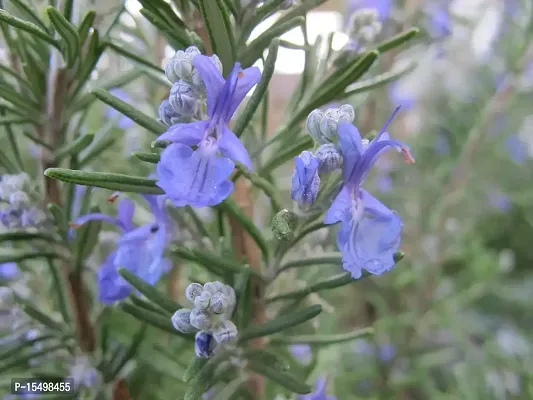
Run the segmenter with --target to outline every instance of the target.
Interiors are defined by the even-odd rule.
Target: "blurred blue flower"
[[[416,103],[416,98],[412,91],[406,90],[406,85],[401,84],[399,81],[397,81],[389,85],[388,90],[389,98],[391,103],[399,106],[405,109],[410,109],[414,107]]]
[[[308,364],[311,362],[312,358],[312,351],[310,346],[305,344],[296,344],[298,345],[293,345],[289,346],[289,350],[292,355],[301,363],[304,364]]]
[[[498,210],[503,212],[507,212],[511,209],[512,203],[509,197],[498,189],[492,189],[487,192],[488,203],[491,207]]]
[[[0,278],[7,280],[11,280],[16,278],[20,275],[20,271],[16,263],[14,262],[10,262],[6,263],[0,264]]]
[[[319,161],[310,151],[304,151],[299,156],[294,158],[295,163],[295,167],[292,178],[291,198],[301,204],[306,204],[313,203],[316,199],[320,183],[320,179],[318,173],[319,165]]]
[[[247,151],[239,139],[227,126],[237,108],[251,88],[259,81],[261,74],[257,66],[243,70],[237,62],[226,81],[210,58],[203,55],[197,55],[193,60],[194,66],[201,76],[207,91],[207,120],[184,124],[175,124],[157,139],[173,141],[162,153],[160,162],[157,164],[158,186],[162,188],[176,207],[190,205],[194,207],[213,206],[223,201],[233,190],[233,183],[228,179],[234,168],[234,159],[252,170],[252,164]],[[198,146],[194,151],[190,146]],[[219,151],[223,157],[218,156]]]
[[[387,18],[391,11],[392,7],[392,0],[348,0],[347,2],[348,12],[348,16],[354,12],[360,9],[367,8],[372,8],[377,10],[379,17],[382,21]]]
[[[528,156],[526,146],[517,134],[509,136],[505,139],[505,145],[504,143],[505,148],[512,159],[516,164],[523,164],[526,160]]]
[[[113,119],[118,118],[117,125],[119,128],[124,130],[129,128],[134,125],[134,121],[132,120],[115,109],[111,107],[106,107],[106,115],[109,119]],[[109,92],[121,100],[127,103],[132,103],[131,99],[128,93],[121,89],[116,88],[109,91]]]
[[[437,38],[441,38],[447,36],[451,33],[451,20],[449,10],[449,5],[447,1],[438,0],[429,3],[426,8],[426,12],[430,18],[428,30],[429,29],[430,34]]]
[[[171,265],[169,260],[164,257],[164,251],[172,230],[172,224],[164,209],[165,196],[144,195],[154,216],[154,222],[143,225],[139,227],[135,227],[132,221],[135,205],[130,199],[123,199],[119,202],[117,218],[101,213],[91,213],[78,218],[72,225],[76,227],[94,219],[111,223],[120,228],[123,232],[121,237],[118,241],[115,251],[108,255],[97,273],[99,292],[99,300],[106,304],[110,304],[123,299],[128,296],[131,291],[131,287],[118,273],[118,268],[123,267],[135,274],[150,284],[155,284],[164,272],[168,271]]]
[[[337,245],[342,254],[343,268],[351,273],[354,279],[361,277],[363,268],[372,274],[379,275],[393,268],[394,264],[393,254],[400,248],[400,237],[403,225],[399,216],[389,209],[361,187],[372,167],[383,153],[389,148],[393,148],[403,153],[404,159],[409,164],[415,162],[406,144],[390,139],[389,135],[385,130],[399,109],[398,107],[389,118],[373,140],[365,147],[357,128],[349,123],[340,123],[338,128],[339,136],[344,162],[343,167],[343,187],[324,217],[324,224],[342,223],[337,236]]]
[[[297,400],[336,400],[336,396],[327,395],[326,392],[327,380],[323,378],[318,378],[315,383],[315,387],[313,392],[309,394],[299,396]]]

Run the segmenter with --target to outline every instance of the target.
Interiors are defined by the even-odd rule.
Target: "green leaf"
[[[39,108],[39,104],[33,101],[30,101],[17,92],[13,87],[3,82],[0,82],[0,97],[11,103],[18,108],[24,110],[30,117],[35,116],[36,118],[37,114],[34,112]]]
[[[259,189],[261,189],[270,200],[274,212],[277,212],[283,208],[283,203],[277,190],[269,181],[263,178],[257,174],[251,171],[245,166],[237,162],[234,162],[237,168],[243,176],[249,180],[253,185]]]
[[[361,93],[375,89],[388,84],[397,80],[401,77],[413,71],[416,67],[416,63],[414,62],[396,70],[392,70],[385,73],[379,75],[373,78],[364,80],[356,83],[348,87],[346,91],[339,99],[346,98]]]
[[[78,33],[80,40],[80,44],[83,45],[87,39],[89,35],[90,30],[93,25],[96,15],[95,11],[90,10],[85,16],[80,25],[78,29]]]
[[[258,272],[246,265],[241,264],[235,261],[231,261],[219,255],[208,252],[204,250],[190,249],[177,246],[173,248],[172,252],[184,259],[195,262],[205,267],[209,270],[222,276],[223,275],[229,273],[233,274],[238,273],[247,273],[252,274],[258,277],[262,277]],[[214,270],[210,269],[214,267]]]
[[[287,146],[283,149],[279,151],[275,152],[275,155],[265,163],[258,173],[260,176],[265,176],[269,175],[272,171],[281,166],[286,162],[299,154],[303,151],[312,147],[313,143],[311,136],[307,135],[294,140],[293,144]]]
[[[0,71],[1,71],[15,79],[19,84],[20,87],[27,89],[35,95],[34,89],[31,83],[27,80],[21,75],[12,69],[4,65],[0,65]]]
[[[54,224],[57,228],[58,232],[64,240],[67,240],[68,233],[69,229],[68,225],[68,221],[62,209],[58,205],[53,203],[50,203],[46,206],[52,215],[54,220]]]
[[[173,48],[182,48],[187,47],[190,43],[190,38],[183,30],[178,27],[174,27],[168,24],[164,19],[150,11],[145,8],[141,8],[140,12],[147,20],[163,34]]]
[[[122,44],[118,45],[118,44],[112,42],[108,42],[108,46],[114,51],[119,54],[129,59],[150,69],[156,71],[160,73],[164,73],[164,70],[158,66],[130,51],[126,50]]]
[[[26,260],[41,258],[61,258],[60,254],[50,251],[44,251],[22,250],[18,250],[10,249],[10,252],[0,252],[0,264],[4,263],[13,262],[20,262]]]
[[[135,152],[130,153],[134,156],[140,160],[143,161],[154,164],[157,164],[160,160],[160,154],[156,153],[135,151]]]
[[[75,230],[75,238],[73,246],[74,250],[74,270],[81,274],[83,270],[84,262],[90,255],[98,241],[98,236],[101,230],[102,225],[102,221],[90,221]],[[100,211],[98,207],[94,207],[89,211],[92,213],[97,213]],[[86,194],[90,195],[89,190]]]
[[[237,205],[233,199],[228,198],[216,207],[221,209],[225,212],[230,215],[241,224],[241,226],[245,229],[262,251],[265,260],[268,260],[270,255],[268,245],[265,239],[255,224]]]
[[[11,15],[7,11],[0,9],[0,21],[4,22],[16,28],[26,32],[46,42],[59,49],[59,45],[57,41],[52,38],[48,33],[43,31],[36,25],[30,22],[21,19]]]
[[[154,313],[131,304],[123,303],[119,305],[124,311],[140,321],[148,324],[162,330],[173,334],[190,340],[194,340],[194,335],[186,334],[178,331],[172,326],[171,319],[168,317]]]
[[[187,383],[195,377],[205,365],[209,359],[194,356],[190,361],[186,370],[183,377],[183,381]]]
[[[205,23],[205,25],[213,51],[221,60],[223,67],[224,76],[228,76],[232,69],[236,57],[234,39],[230,18],[226,8],[222,0],[199,0],[199,10]]]
[[[377,45],[377,50],[382,53],[398,47],[403,44],[412,39],[420,33],[419,28],[414,27],[409,30],[405,32],[400,33],[385,41]]]
[[[264,66],[261,78],[247,104],[235,125],[233,131],[237,137],[240,137],[252,119],[257,109],[267,90],[274,72],[279,46],[279,39],[275,38],[270,44],[267,57]]]
[[[342,257],[341,253],[335,252],[337,253],[325,254],[321,254],[320,256],[308,258],[298,259],[288,262],[279,269],[278,273],[286,270],[291,268],[300,267],[304,267],[314,265],[322,265],[327,264],[342,265]]]
[[[27,363],[31,360],[40,357],[58,350],[65,349],[67,346],[63,343],[51,346],[39,351],[34,351],[20,356],[15,359],[0,366],[0,374],[1,374],[9,370],[18,366],[22,366],[27,367]]]
[[[53,289],[57,296],[57,304],[62,315],[64,323],[71,323],[71,318],[69,304],[67,295],[68,291],[67,282],[63,278],[61,273],[61,269],[49,258],[47,261],[52,278],[53,284]]]
[[[0,360],[6,361],[13,356],[22,353],[25,349],[29,347],[33,347],[35,344],[51,340],[52,339],[57,339],[57,335],[48,334],[44,335],[41,335],[34,339],[30,340],[25,340],[21,343],[17,345],[7,349],[7,346],[5,346],[7,350],[0,353]]]
[[[343,273],[334,276],[323,281],[318,282],[309,286],[290,292],[280,295],[265,299],[268,302],[273,302],[286,299],[290,299],[301,298],[306,296],[312,293],[318,292],[323,290],[327,290],[347,285],[356,281],[356,280],[352,278],[351,273]],[[369,276],[367,273],[363,273],[363,277]]]
[[[79,166],[82,167],[88,164],[102,154],[102,152],[112,147],[112,146],[118,138],[111,136],[103,136],[98,140],[96,141],[92,147],[88,149],[87,153],[81,158],[79,162]]]
[[[151,179],[120,174],[111,173],[89,172],[59,168],[50,168],[44,171],[44,175],[51,178],[60,180],[65,182],[88,186],[98,187],[116,191],[153,194],[164,194],[163,190],[156,186],[156,181]]]
[[[319,6],[328,0],[306,0],[300,5],[296,7],[293,7],[285,13],[276,21],[276,25],[278,24],[282,24],[298,16],[304,16],[310,11]]]
[[[28,301],[16,295],[16,300],[21,306],[24,312],[44,325],[51,329],[59,332],[64,333],[68,331],[67,327],[59,322],[54,320],[45,313],[41,311]]]
[[[136,289],[140,292],[149,300],[160,307],[164,310],[172,314],[179,309],[183,308],[180,304],[169,298],[163,295],[152,286],[134,274],[127,270],[123,268],[119,268],[118,271],[121,276]]]
[[[118,375],[126,364],[129,361],[135,357],[142,343],[146,336],[146,325],[142,325],[140,329],[134,335],[130,344],[128,348],[123,355],[123,356],[116,360],[113,370],[111,374],[112,377],[117,377]]]
[[[159,122],[155,119],[150,117],[139,111],[134,107],[130,105],[102,89],[96,89],[92,91],[95,96],[118,111],[131,119],[141,126],[156,134],[161,134],[167,130],[167,127]]]
[[[268,378],[274,382],[295,393],[300,394],[306,394],[311,393],[312,389],[310,386],[305,383],[299,381],[294,377],[285,372],[283,372],[276,368],[267,365],[263,363],[254,361],[254,362],[249,363],[249,367],[255,372]]]
[[[22,124],[31,123],[33,124],[37,122],[32,118],[30,117],[25,117],[13,115],[7,115],[9,116],[4,116],[0,117],[0,125],[4,125],[11,124],[15,125]]]
[[[239,336],[239,343],[242,343],[254,338],[266,336],[273,334],[303,323],[315,317],[322,312],[322,305],[314,305],[305,309],[296,311],[279,316],[272,320],[260,325],[252,326],[244,330]]]
[[[40,29],[49,34],[50,34],[50,30],[46,25],[35,12],[33,8],[25,3],[25,1],[21,0],[11,0],[12,4],[20,10],[24,14],[27,19],[31,19],[34,24],[38,25]]]
[[[241,30],[241,34],[239,40],[239,44],[243,45],[249,37],[254,28],[265,19],[276,11],[278,11],[281,4],[284,0],[268,0],[263,3],[260,7],[255,8],[252,15],[245,21]]]
[[[277,24],[269,29],[251,42],[245,50],[239,55],[239,57],[244,69],[252,65],[262,56],[265,49],[270,44],[272,40],[281,36],[292,29],[301,25],[305,22],[305,17],[297,17],[280,24]]]
[[[56,164],[60,162],[64,157],[76,155],[87,147],[91,144],[94,138],[94,134],[90,133],[91,134],[82,135],[72,142],[65,145],[60,148],[55,152],[54,157],[54,163]]]
[[[228,353],[223,351],[218,353],[213,357],[209,359],[196,375],[193,379],[190,380],[186,393],[183,400],[201,400],[203,395],[207,390],[212,382],[214,373],[217,366],[222,361],[228,357]]]
[[[270,343],[284,346],[298,344],[321,345],[329,345],[354,340],[360,338],[374,335],[374,330],[371,326],[367,328],[359,329],[352,332],[339,334],[321,335],[309,335],[287,336],[275,336],[271,338]]]
[[[67,62],[68,67],[72,67],[76,61],[77,57],[80,53],[80,38],[76,29],[58,10],[53,7],[48,7],[46,10],[50,21],[59,35],[60,35],[63,41],[63,54]]]
[[[42,240],[53,243],[58,241],[55,237],[49,233],[45,232],[36,232],[20,230],[12,230],[0,233],[0,242],[9,241],[23,241],[38,240]]]

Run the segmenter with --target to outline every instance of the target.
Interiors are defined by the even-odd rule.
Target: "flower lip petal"
[[[204,55],[196,55],[193,60],[193,64],[199,73],[205,85],[207,92],[207,116],[212,119],[219,96],[225,84],[225,80],[209,57]]]
[[[156,141],[162,141],[166,140],[170,141],[174,143],[178,143],[187,145],[192,146],[197,145],[204,138],[206,129],[207,129],[208,121],[200,121],[198,122],[186,123],[182,123],[173,125],[165,132],[158,137]]]

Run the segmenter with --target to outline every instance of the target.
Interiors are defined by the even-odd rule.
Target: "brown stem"
[[[248,264],[253,269],[260,271],[261,267],[261,256],[258,246],[252,238],[236,220],[230,218],[230,223],[232,234],[232,241],[234,249],[239,258]],[[256,278],[251,278],[250,285],[250,291],[252,298],[252,321],[255,326],[265,322],[264,282]],[[236,203],[245,213],[248,217],[253,218],[253,200],[250,188],[246,181],[241,178],[236,181],[234,190],[232,196]],[[251,372],[248,382],[248,387],[256,400],[262,399],[264,392],[264,380],[262,376]],[[263,338],[257,338],[249,342],[250,348],[260,348],[264,347],[264,342]]]
[[[69,83],[68,71],[59,67],[57,63],[57,54],[53,54],[50,64],[50,75],[47,83],[46,116],[46,122],[36,130],[38,135],[53,148],[57,148],[60,144],[61,129],[63,124],[63,111],[66,106]],[[85,352],[92,352],[95,348],[95,332],[90,320],[84,285],[81,275],[71,272],[68,264],[61,262],[61,270],[64,278],[68,284],[68,296],[78,335],[80,348]],[[58,206],[62,206],[62,195],[58,180],[44,177],[45,200],[49,203],[54,203]],[[56,166],[49,152],[43,152],[41,162],[43,169],[51,168]]]

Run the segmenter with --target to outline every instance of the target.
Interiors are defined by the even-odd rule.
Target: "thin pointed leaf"
[[[242,343],[251,339],[270,335],[284,330],[303,323],[315,317],[322,312],[322,305],[314,305],[305,309],[296,311],[276,317],[276,318],[260,325],[252,326],[244,330],[239,336],[239,342]]]
[[[185,372],[183,377],[183,381],[187,383],[193,379],[200,371],[205,365],[209,359],[194,356],[190,361]]]
[[[39,17],[35,12],[33,8],[25,3],[25,1],[19,0],[11,0],[14,6],[18,8],[24,14],[27,19],[31,19],[31,22],[39,26],[40,29],[49,34],[50,34],[50,30],[46,25]]]
[[[244,51],[239,56],[244,69],[254,64],[263,54],[263,53],[272,40],[281,36],[287,32],[303,24],[306,19],[303,17],[297,17],[271,28],[252,41]]]
[[[199,10],[202,16],[212,46],[213,52],[219,56],[223,66],[224,77],[228,75],[232,68],[236,57],[233,32],[228,12],[222,0],[199,0]]]
[[[0,233],[0,243],[6,241],[23,241],[38,240],[42,240],[53,243],[58,241],[55,237],[49,233],[45,232],[36,232],[21,230],[11,230],[4,232]]]
[[[142,161],[154,164],[157,164],[160,160],[160,154],[156,153],[142,152],[136,151],[131,153],[132,155]]]
[[[40,343],[46,341],[52,340],[53,339],[57,339],[57,335],[48,334],[42,335],[34,339],[30,340],[25,340],[21,343],[8,349],[0,354],[0,361],[6,361],[13,356],[22,353],[25,349],[29,347],[33,347],[36,343]],[[7,346],[4,344],[6,348]]]
[[[318,282],[309,286],[290,292],[269,298],[268,297],[267,302],[272,302],[287,299],[295,299],[299,298],[304,297],[312,293],[318,292],[335,288],[347,285],[352,283],[356,281],[356,280],[352,278],[351,273],[343,273],[334,276],[323,281]],[[364,272],[362,277],[366,277],[370,274]]]
[[[156,71],[160,73],[164,73],[164,70],[160,67],[150,62],[144,58],[139,56],[136,54],[125,49],[123,45],[119,45],[112,42],[108,42],[108,46],[114,51],[119,54],[150,69]]]
[[[274,156],[266,162],[258,173],[259,175],[263,176],[267,176],[274,170],[299,154],[303,151],[312,147],[313,143],[312,136],[306,135],[295,140],[293,144],[284,148],[283,150],[276,152]]]
[[[56,164],[60,162],[60,160],[68,156],[76,155],[87,147],[91,144],[94,138],[94,134],[90,133],[89,134],[83,135],[78,138],[72,142],[60,148],[55,152],[54,157],[54,163]]]
[[[102,227],[102,221],[90,221],[75,230],[75,239],[73,244],[74,258],[74,270],[81,274],[84,266],[84,262],[91,254],[98,241],[98,237]],[[100,211],[98,207],[94,207],[89,211],[92,213],[97,213]],[[90,196],[90,190],[85,193]],[[81,213],[85,213],[83,209]]]
[[[300,394],[306,394],[311,393],[312,389],[310,386],[303,382],[301,382],[294,377],[285,372],[280,371],[280,370],[264,364],[264,363],[254,361],[249,364],[250,368],[255,372],[268,378],[274,382],[295,393]]]
[[[230,355],[225,352],[220,352],[213,357],[209,359],[194,378],[190,381],[185,395],[183,400],[201,400],[203,395],[207,390],[212,382],[216,367],[224,360]]]
[[[148,299],[160,307],[164,310],[172,314],[179,309],[183,308],[180,304],[169,298],[163,295],[158,291],[154,287],[124,268],[119,268],[118,272],[124,279],[140,292]]]
[[[112,136],[102,136],[88,151],[83,158],[81,158],[79,162],[79,166],[82,167],[88,164],[102,154],[102,152],[112,147],[112,145],[116,142],[117,138]]]
[[[57,350],[65,349],[67,346],[63,343],[48,347],[42,350],[24,354],[11,361],[0,366],[0,374],[1,374],[9,370],[18,366],[25,366],[31,360],[40,357]]]
[[[173,27],[166,21],[161,17],[145,8],[141,8],[140,13],[165,36],[169,43],[173,48],[182,48],[186,47],[191,44],[190,38],[183,30],[178,27]]]
[[[46,11],[51,22],[57,32],[61,37],[64,44],[63,49],[65,58],[69,67],[72,67],[76,61],[77,57],[80,53],[80,38],[76,29],[58,10],[53,7],[48,7]]]
[[[64,325],[57,321],[53,319],[30,303],[28,301],[17,296],[17,302],[19,302],[24,312],[44,325],[53,330],[63,333],[67,332],[68,328]]]
[[[237,273],[249,273],[261,278],[261,276],[258,272],[251,268],[236,261],[230,261],[225,258],[207,251],[194,249],[189,249],[179,246],[175,246],[172,251],[175,254],[184,259],[195,262],[205,267],[209,270],[221,276],[228,273],[232,274]]]
[[[7,115],[9,116],[4,116],[0,117],[0,125],[5,125],[10,124],[17,125],[29,123],[34,124],[36,123],[35,119],[34,119],[30,117],[24,117],[16,115]]]
[[[237,137],[240,137],[252,119],[267,90],[274,72],[279,46],[279,39],[275,38],[270,44],[267,57],[264,66],[261,78],[242,113],[236,122],[233,131]]]
[[[122,357],[117,360],[115,367],[112,372],[111,376],[116,377],[121,371],[128,361],[130,361],[137,353],[143,341],[146,336],[146,325],[143,324],[139,330],[135,333],[129,346]]]
[[[4,99],[15,106],[26,111],[29,116],[36,116],[35,110],[39,108],[39,104],[35,102],[29,100],[25,98],[20,94],[12,87],[4,82],[0,82],[0,98]]]
[[[36,25],[32,23],[16,17],[11,15],[7,11],[0,9],[0,21],[4,22],[16,28],[26,32],[46,42],[59,49],[59,45],[57,41],[52,38],[48,33],[43,31]]]
[[[162,330],[187,339],[190,340],[194,340],[194,335],[185,334],[176,330],[173,326],[169,317],[166,317],[127,303],[122,303],[119,307],[124,310],[124,311],[140,321],[148,324]]]
[[[269,0],[264,2],[261,6],[256,8],[251,16],[246,20],[241,29],[241,34],[239,40],[239,44],[244,44],[249,37],[255,27],[264,20],[273,14],[274,12],[279,10],[279,7],[284,0]]]
[[[66,283],[62,276],[60,268],[49,258],[47,261],[54,286],[54,290],[57,296],[57,303],[61,313],[63,317],[63,321],[68,324],[71,320],[71,317],[69,309],[69,303],[67,298],[67,294],[68,288]]]
[[[398,47],[403,44],[412,39],[420,33],[419,28],[414,27],[409,30],[405,32],[400,33],[385,41],[377,45],[377,50],[382,53]]]
[[[283,207],[283,203],[277,190],[269,181],[263,178],[254,172],[247,170],[249,169],[236,161],[236,166],[240,173],[252,183],[256,187],[262,190],[269,199],[270,199],[273,210],[276,212],[280,211]]]
[[[86,186],[90,186],[103,188],[116,191],[152,194],[164,194],[163,190],[156,186],[156,181],[151,179],[120,174],[93,172],[86,172],[77,170],[73,170],[61,168],[49,168],[44,173],[45,176],[67,182]]]
[[[80,25],[78,29],[78,33],[80,40],[80,45],[83,45],[87,39],[89,35],[90,30],[93,25],[96,15],[95,11],[90,10],[85,16]]]
[[[291,268],[304,267],[314,265],[322,265],[327,264],[342,265],[342,253],[335,252],[330,254],[321,254],[320,256],[300,259],[297,259],[286,263],[280,268],[279,272],[284,271]]]
[[[298,344],[321,345],[328,345],[340,343],[357,339],[363,337],[371,336],[375,333],[372,327],[360,329],[351,332],[339,334],[321,335],[309,335],[287,336],[275,336],[271,338],[270,343],[278,345],[293,345]]]
[[[265,239],[255,224],[237,205],[233,199],[229,198],[216,207],[221,209],[225,212],[230,215],[241,224],[241,226],[245,229],[262,251],[265,260],[268,260],[270,255],[268,245]]]
[[[161,134],[167,130],[167,127],[156,120],[139,111],[134,107],[121,100],[117,97],[102,89],[96,89],[92,91],[95,96],[105,103],[112,107],[138,124],[155,134]]]
[[[8,252],[4,252],[0,253],[0,264],[4,263],[13,262],[20,262],[25,260],[29,260],[39,258],[61,258],[60,254],[50,251],[44,251],[22,250],[16,250],[12,249]]]

